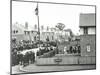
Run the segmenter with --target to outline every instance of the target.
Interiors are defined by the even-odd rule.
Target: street
[[[13,66],[12,69],[12,74],[22,73],[26,73],[20,70],[20,65],[15,65],[17,66]]]
[[[74,65],[60,66],[36,66],[35,64],[31,64],[25,67],[22,67],[18,66],[12,67],[12,71],[13,73],[11,74],[15,74],[18,73],[16,74],[20,73],[31,72],[35,73],[38,72],[49,72],[60,71],[64,71],[77,70],[85,70],[90,69],[94,69],[97,67],[94,65]]]

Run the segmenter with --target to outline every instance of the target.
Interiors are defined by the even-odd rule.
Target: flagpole
[[[38,29],[39,41],[39,49],[40,47],[40,29],[39,25],[40,27],[39,22],[39,11],[38,2],[37,4],[37,9],[38,9],[37,13],[37,17],[38,25]]]
[[[35,15],[37,16],[38,26],[38,33],[37,31],[38,36],[39,46],[38,44],[40,50],[40,33],[39,20],[39,12],[38,1],[37,4],[35,11]],[[37,55],[36,54],[36,56],[37,56]],[[37,57],[36,58],[37,60]]]

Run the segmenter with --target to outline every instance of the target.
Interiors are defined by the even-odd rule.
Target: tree
[[[67,29],[63,31],[69,32],[70,36],[69,34],[68,39],[70,42],[74,36],[74,35],[71,29]]]
[[[65,27],[66,26],[62,23],[57,23],[56,28],[58,28],[61,32]]]
[[[59,39],[59,40],[63,40],[62,33],[65,27],[66,26],[62,23],[57,23],[57,25],[55,27],[59,29],[59,37],[58,35]]]

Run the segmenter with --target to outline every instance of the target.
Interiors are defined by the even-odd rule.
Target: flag
[[[38,15],[38,4],[37,2],[37,6],[35,10],[35,15]]]

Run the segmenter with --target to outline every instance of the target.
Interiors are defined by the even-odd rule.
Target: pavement
[[[97,67],[94,65],[72,65],[60,66],[62,65],[58,66],[57,65],[55,66],[38,66],[35,64],[31,64],[25,67],[18,65],[12,67],[12,74],[18,74],[32,72],[30,73],[35,73],[40,72],[38,73],[43,72],[51,72],[64,71],[68,71],[81,70],[85,70],[94,69]]]
[[[20,69],[21,66],[19,65],[15,65],[17,66],[12,66],[12,74],[15,74],[24,73],[26,73],[21,70]]]
[[[82,70],[91,69],[95,69],[97,67],[94,65],[72,65],[60,66],[62,65],[58,66],[57,65],[55,66],[36,66],[35,64],[31,64],[25,67],[21,67],[20,70],[26,72],[35,72],[33,73],[40,72],[46,72],[59,71],[65,71],[78,70]]]

